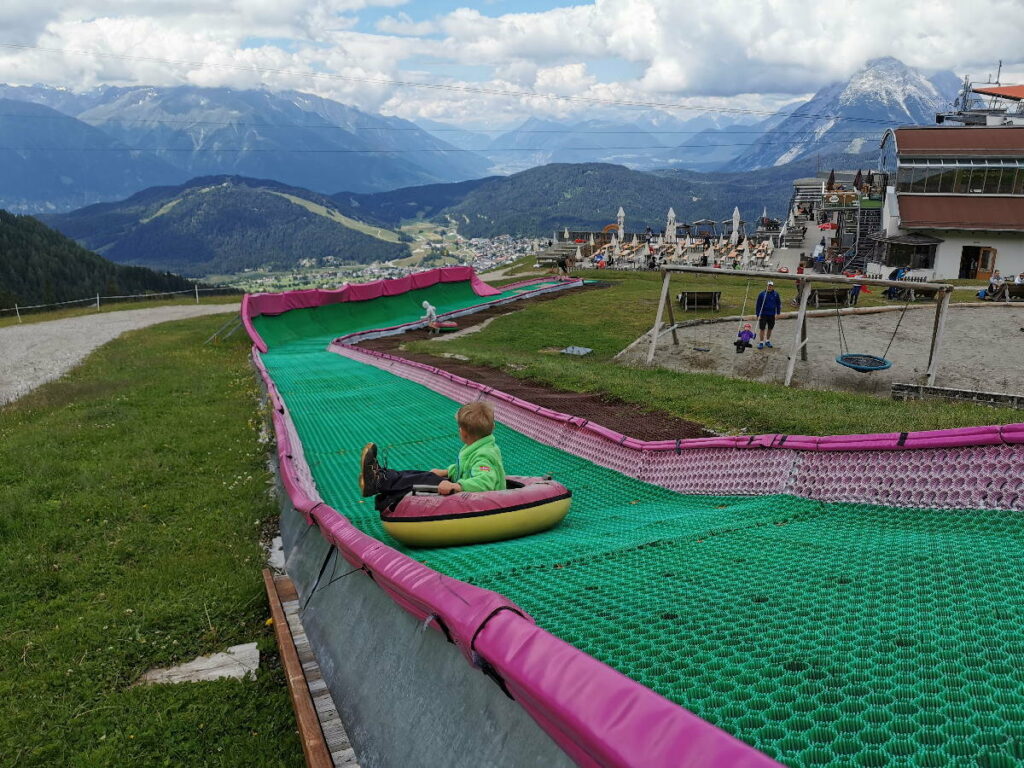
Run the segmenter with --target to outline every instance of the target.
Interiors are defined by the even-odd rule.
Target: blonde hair
[[[475,401],[462,406],[456,414],[456,421],[467,435],[479,439],[492,434],[494,429],[494,416],[493,407],[488,403],[480,401]]]

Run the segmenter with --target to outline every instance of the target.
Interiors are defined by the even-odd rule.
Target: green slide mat
[[[450,464],[460,446],[453,417],[458,404],[412,382],[326,351],[327,341],[343,333],[415,320],[425,298],[442,312],[481,302],[467,287],[453,283],[367,303],[294,311],[275,318],[257,318],[258,328],[272,348],[263,358],[291,412],[322,497],[361,529],[439,571],[505,595],[527,610],[542,627],[789,766],[1010,766],[1024,756],[1024,528],[1015,513],[983,510],[941,511],[820,502],[790,496],[720,497],[684,495],[646,484],[543,445],[498,424],[495,434],[510,474],[550,474],[574,490],[573,508],[563,524],[548,532],[506,542],[433,550],[407,549],[384,533],[371,501],[360,498],[356,478],[360,447],[370,439],[380,444],[385,461],[392,467],[425,469]]]

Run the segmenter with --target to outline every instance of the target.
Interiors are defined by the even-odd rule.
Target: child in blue
[[[742,330],[738,333],[738,337],[734,344],[737,353],[743,353],[746,348],[752,347],[752,341],[755,336],[750,323],[743,324]]]

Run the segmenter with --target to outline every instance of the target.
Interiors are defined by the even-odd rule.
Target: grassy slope
[[[495,319],[484,331],[444,342],[419,342],[409,347],[429,354],[460,353],[475,362],[508,369],[510,373],[574,391],[601,393],[694,420],[722,432],[829,434],[903,431],[1001,423],[1012,420],[1012,415],[998,409],[924,401],[897,402],[864,395],[795,389],[714,375],[634,368],[618,365],[610,359],[653,324],[661,276],[656,273],[594,271],[580,274],[612,282],[612,288],[567,296]],[[686,279],[686,289],[723,291],[721,315],[739,314],[747,287],[744,278],[715,277]],[[591,346],[595,353],[582,359],[558,354],[556,350],[569,345]],[[861,306],[885,303],[878,291],[861,297]],[[759,286],[751,284],[746,311],[751,314]],[[922,321],[931,323],[931,310],[915,310]],[[714,315],[711,311],[688,312],[685,319]],[[711,332],[735,334],[734,327],[719,326]],[[672,293],[683,289],[682,278],[673,278]],[[970,292],[956,292],[956,300],[971,300]],[[784,301],[791,297],[793,288],[783,288]]]
[[[263,554],[258,542],[261,525],[275,514],[260,427],[256,389],[242,336],[218,347],[201,344],[226,318],[215,316],[157,326],[130,334],[101,348],[70,374],[0,411],[0,613],[5,618],[0,648],[0,764],[100,766],[193,765],[299,766],[303,760],[271,632],[264,624],[267,613],[260,574]],[[141,672],[257,639],[264,654],[257,680],[129,688]]]
[[[341,225],[386,242],[397,243],[399,239],[397,234],[390,230],[383,228],[371,226],[348,217],[308,200],[289,194],[268,190],[272,193],[284,198],[297,205],[317,215],[321,216]]]

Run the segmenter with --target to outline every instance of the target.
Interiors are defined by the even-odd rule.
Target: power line
[[[93,126],[113,123],[147,125],[213,125],[264,128],[270,127],[279,128],[329,129],[350,132],[362,131],[417,132],[429,134],[454,132],[458,133],[499,134],[509,133],[524,134],[568,134],[572,133],[586,135],[699,135],[710,129],[691,130],[645,129],[640,128],[628,130],[582,130],[571,126],[561,129],[527,129],[509,128],[499,129],[423,128],[414,124],[408,127],[396,126],[344,126],[328,123],[282,123],[204,120],[175,120],[151,118],[122,118],[112,117],[100,119],[87,118],[61,112],[57,115],[31,115],[19,113],[0,113],[0,117],[47,120],[76,119]],[[761,135],[766,132],[759,130],[739,130],[715,129],[726,135]],[[865,131],[848,131],[844,132],[830,132],[832,136],[840,135],[861,136]],[[27,101],[23,103],[42,104]]]
[[[674,110],[736,114],[760,115],[766,118],[784,114],[790,117],[813,119],[831,119],[844,121],[891,125],[890,121],[877,119],[825,114],[797,114],[783,110],[772,111],[729,107],[685,105],[662,102],[552,94],[528,91],[439,83],[409,81],[380,77],[360,77],[334,73],[306,72],[276,68],[212,63],[154,57],[132,56],[104,52],[54,48],[14,43],[0,43],[0,48],[97,57],[128,61],[139,61],[196,67],[209,67],[234,71],[255,72],[340,81],[448,91],[480,95],[539,98],[578,103]]]
[[[313,154],[405,154],[428,153],[466,153],[479,154],[482,150],[454,148],[433,148],[429,147],[401,149],[379,148],[358,149],[344,148],[305,149],[269,148],[227,148],[205,147],[196,148],[156,147],[78,147],[0,147],[0,151],[97,152],[215,152]],[[773,145],[778,146],[791,146],[799,140],[787,140],[706,145],[702,144],[683,145],[619,146],[565,147],[526,147],[488,148],[486,152],[529,152],[556,151],[560,152],[579,151],[671,150],[688,148],[709,149]]]

